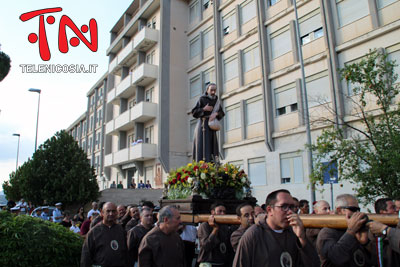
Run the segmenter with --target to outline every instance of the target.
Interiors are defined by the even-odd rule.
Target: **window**
[[[271,41],[271,55],[272,59],[278,58],[279,57],[291,51],[292,49],[291,39],[290,32],[288,27],[284,27],[284,28],[278,31],[273,33],[270,35]]]
[[[129,109],[133,108],[136,104],[136,98],[134,98],[128,102],[128,107]]]
[[[96,156],[95,163],[96,172],[99,173],[100,162],[98,161],[100,161],[99,156]]]
[[[210,0],[202,0],[203,5],[203,9],[205,10],[209,8],[208,7],[210,6]]]
[[[190,52],[190,59],[192,59],[200,54],[200,39],[198,35],[197,37],[196,37],[190,41],[190,46],[189,44]]]
[[[154,102],[153,96],[154,88],[154,87],[151,88],[145,91],[145,101],[148,102]]]
[[[361,1],[359,0],[336,0],[337,10],[339,25],[341,27],[357,20],[368,15],[369,13],[369,8],[368,1],[366,0]]]
[[[349,96],[354,95],[360,93],[360,84],[358,83],[353,83],[347,82],[348,94]],[[362,57],[346,62],[345,63],[346,66],[356,63],[359,63],[365,57]]]
[[[82,148],[84,151],[85,153],[86,151],[86,141],[83,141],[82,144]]]
[[[255,1],[253,0],[249,1],[248,1],[240,8],[241,12],[240,14],[241,24],[242,25],[246,23],[256,16],[257,13]]]
[[[226,131],[228,131],[236,129],[241,127],[241,119],[240,106],[241,105],[237,104],[226,108],[226,121],[225,119],[226,127]]]
[[[243,160],[239,160],[237,161],[233,161],[228,163],[231,164],[239,168],[239,170],[242,170],[244,165],[243,162]]]
[[[319,12],[319,8],[299,20],[300,22],[299,26],[300,30],[301,41],[302,45],[303,45],[316,39],[323,36],[323,31],[321,19],[321,16]]]
[[[200,2],[196,1],[189,7],[189,23],[191,24],[198,21],[200,18],[199,7],[199,3]]]
[[[214,44],[213,28],[211,26],[211,28],[206,30],[203,35],[203,50],[205,50]]]
[[[255,68],[260,66],[260,59],[259,48],[258,46],[254,46],[244,50],[243,55],[243,71],[246,72],[247,72]]]
[[[232,12],[223,17],[222,28],[223,26],[223,35],[227,35],[233,31],[236,30],[236,17],[235,12]]]
[[[327,75],[327,71],[325,71],[307,78],[306,79],[307,94],[308,100],[308,105],[310,108],[319,105],[326,103],[331,101],[331,99],[329,79]]]
[[[276,3],[280,1],[281,0],[268,0],[268,6],[272,6],[276,4]]]
[[[96,142],[98,150],[100,148],[101,140],[100,131],[97,135],[97,141]]]
[[[235,56],[224,61],[224,82],[226,82],[235,78],[238,77],[238,60],[236,56]]]
[[[153,166],[149,166],[151,167],[147,167],[143,168],[145,169],[144,175],[145,174],[144,181],[146,184],[148,180],[149,181],[151,185],[154,178],[153,177]]]
[[[90,116],[90,130],[94,129],[93,128],[93,120],[94,122],[93,117],[94,116]]]
[[[253,98],[246,101],[246,125],[249,125],[264,121],[263,120],[263,115],[262,102],[262,98],[263,97],[260,96]]]
[[[150,143],[150,144],[154,143],[154,126],[150,126],[145,128],[145,138],[144,142],[146,143]]]
[[[291,153],[289,154],[284,154],[280,156],[281,179],[281,184],[289,183],[303,183],[303,165],[302,156],[298,153]]]
[[[146,63],[150,64],[154,64],[155,55],[155,51],[154,49],[151,53],[147,54],[146,59]]]
[[[397,1],[398,0],[377,0],[377,5],[378,9],[380,9],[393,3]]]
[[[295,86],[295,84],[291,84],[286,86],[279,88],[275,90],[275,102],[276,116],[280,116],[291,112],[297,111],[297,94]]]
[[[215,73],[214,68],[212,68],[208,70],[203,73],[203,79],[204,85],[202,89],[205,90],[209,83],[214,83],[215,81]]]
[[[156,17],[151,18],[153,19],[147,21],[147,27],[149,28],[156,29]]]
[[[89,149],[88,147],[89,152],[92,152],[92,137],[90,137],[89,140]]]
[[[197,120],[191,120],[190,123],[190,142],[193,142],[195,129],[197,124]]]
[[[400,82],[400,54],[400,50],[394,51],[392,53],[392,51],[388,49],[388,60],[393,60],[397,61],[394,63],[398,65],[396,66],[395,66],[393,70],[398,76],[396,81],[395,81],[396,83]]]
[[[252,186],[265,185],[266,185],[266,173],[265,158],[263,157],[259,158],[249,159],[248,164],[248,173]]]
[[[201,85],[200,76],[198,75],[190,80],[190,98],[193,98],[201,94]]]

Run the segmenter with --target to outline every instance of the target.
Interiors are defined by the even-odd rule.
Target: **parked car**
[[[45,207],[48,208],[48,216],[51,218],[52,215],[54,210],[57,208],[53,206],[41,206],[36,208],[31,212],[31,216],[33,217],[37,217],[35,215],[37,210],[40,209],[42,209],[42,211]]]

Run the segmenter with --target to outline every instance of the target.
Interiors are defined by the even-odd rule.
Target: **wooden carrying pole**
[[[312,214],[310,215],[300,215],[304,225],[307,228],[321,228],[326,227],[340,229],[347,229],[347,221],[344,215],[318,215]],[[370,221],[371,220],[378,221],[384,224],[391,226],[396,226],[399,221],[399,217],[396,215],[387,215],[367,214]],[[181,218],[182,222],[191,223],[196,223],[207,222],[210,215],[208,214],[201,214],[197,215],[187,214],[181,214]],[[222,224],[240,224],[239,218],[235,215],[216,215],[215,218],[216,222]]]

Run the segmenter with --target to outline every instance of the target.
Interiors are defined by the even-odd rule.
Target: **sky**
[[[39,118],[37,142],[38,146],[57,132],[70,126],[86,110],[87,100],[86,94],[108,69],[108,58],[105,53],[110,41],[110,31],[133,0],[88,0],[84,1],[70,0],[19,0],[17,1],[4,1],[0,10],[0,50],[10,56],[12,62],[10,72],[0,83],[0,184],[9,179],[9,174],[16,169],[18,138],[13,133],[20,133],[18,167],[34,154],[36,129],[39,93],[28,92],[29,88],[41,89],[40,99]],[[89,26],[90,19],[94,19],[97,23],[98,33],[98,50],[94,53],[81,40],[79,45],[75,47],[69,45],[69,50],[66,54],[59,51],[58,41],[60,20],[63,15],[67,15],[79,29],[84,24]],[[37,10],[57,7],[63,8],[60,12],[43,15],[46,21],[49,16],[54,16],[54,24],[44,23],[51,57],[48,61],[42,60],[39,51],[39,41],[30,44],[27,37],[32,33],[39,35],[39,16],[26,21],[19,20],[21,14]],[[97,65],[96,71],[91,73],[27,73],[27,64],[38,71],[41,64],[56,66],[57,64],[64,65],[80,64],[88,70],[90,65]],[[67,27],[67,39],[78,36]],[[90,29],[89,29],[84,35],[90,43]]]

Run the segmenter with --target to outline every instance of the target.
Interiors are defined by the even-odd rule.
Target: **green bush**
[[[1,210],[0,215],[0,266],[79,266],[81,252],[83,241],[81,237],[63,226],[36,218],[24,215],[16,216]]]

